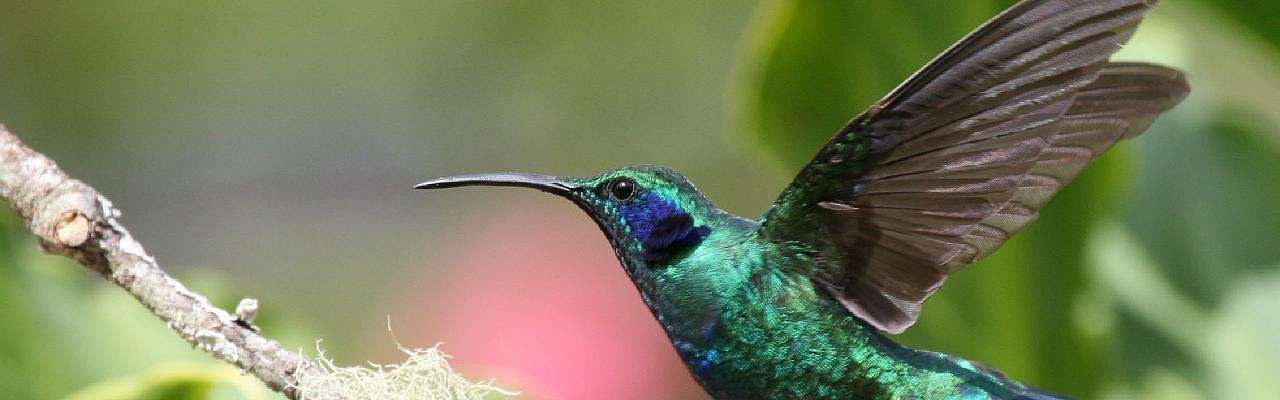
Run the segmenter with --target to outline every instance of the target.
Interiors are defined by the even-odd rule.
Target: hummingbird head
[[[643,266],[651,267],[670,264],[702,242],[712,232],[706,220],[718,210],[679,173],[669,168],[654,166],[635,166],[621,168],[591,177],[559,177],[529,174],[509,173],[466,175],[438,178],[416,185],[416,189],[435,189],[465,186],[509,186],[533,188],[569,199],[589,215],[608,238],[621,262],[633,276]]]

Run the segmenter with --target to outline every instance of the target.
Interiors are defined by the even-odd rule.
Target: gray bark
[[[288,351],[277,342],[262,337],[249,324],[212,305],[203,297],[189,290],[162,270],[156,262],[120,223],[120,212],[93,188],[68,176],[50,159],[26,146],[0,125],[0,195],[22,219],[46,252],[69,257],[127,291],[181,337],[192,345],[257,377],[273,390],[281,392],[291,399],[300,398],[294,387],[297,375],[322,373],[316,364],[301,354]]]

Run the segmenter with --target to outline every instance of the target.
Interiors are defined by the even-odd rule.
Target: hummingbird
[[[562,177],[517,173],[466,175],[438,178],[416,185],[419,190],[481,185],[533,188],[568,199],[586,213],[607,237],[621,265],[694,379],[715,399],[1061,399],[1021,383],[975,361],[898,345],[888,338],[915,324],[922,304],[956,271],[990,254],[1033,219],[1044,204],[1091,161],[1119,141],[1137,135],[1190,92],[1182,72],[1153,64],[1109,61],[1111,55],[1127,41],[1156,0],[1027,0],[1017,3],[964,37],[837,131],[756,221],[720,210],[677,171],[659,166],[631,166],[588,177]]]

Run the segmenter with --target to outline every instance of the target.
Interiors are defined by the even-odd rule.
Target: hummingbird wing
[[[992,252],[1037,215],[1037,210],[1088,163],[1119,140],[1139,134],[1159,115],[1183,99],[1190,89],[1180,71],[1154,65],[1108,62],[1108,58],[1127,40],[1155,0],[1031,0],[1018,3],[965,37],[836,133],[798,175],[761,219],[760,237],[810,252],[817,265],[812,277],[851,312],[885,332],[899,333],[917,321],[920,306],[950,274]]]

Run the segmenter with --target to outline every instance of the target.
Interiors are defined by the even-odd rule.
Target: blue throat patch
[[[671,199],[651,191],[642,193],[640,197],[627,204],[620,207],[620,213],[626,223],[630,228],[630,234],[641,243],[644,249],[645,262],[652,262],[664,260],[680,251],[701,243],[711,231],[705,226],[694,226],[694,221],[691,215],[683,210]]]

